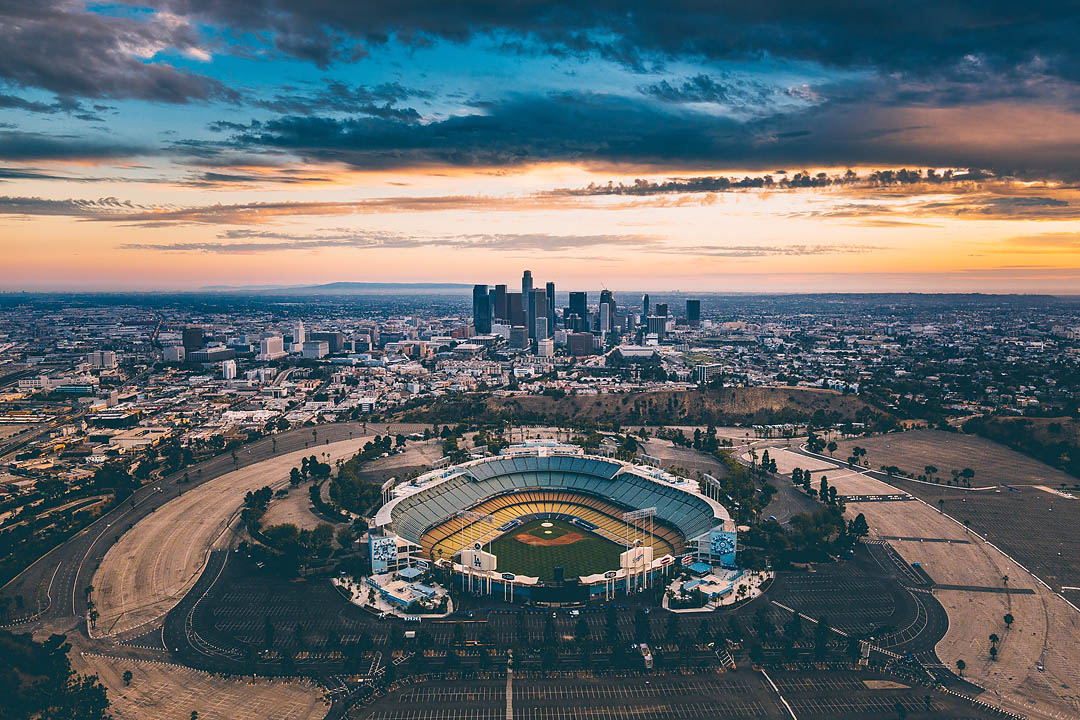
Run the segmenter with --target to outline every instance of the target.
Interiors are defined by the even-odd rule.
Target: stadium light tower
[[[640,547],[648,547],[652,550],[655,539],[654,528],[654,518],[657,512],[656,506],[623,513],[625,546],[630,550]],[[627,593],[631,592],[631,579],[637,574],[636,565],[627,568]],[[648,566],[643,566],[640,571],[643,577],[645,587],[648,587]],[[649,554],[651,560],[651,551]]]

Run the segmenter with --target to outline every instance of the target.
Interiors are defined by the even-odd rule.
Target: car
[[[576,617],[580,616],[580,611],[576,609],[573,609],[569,611],[569,615],[572,617]]]
[[[1044,664],[1039,661],[1036,661],[1035,664],[1036,669],[1040,672],[1044,672],[1045,670]]]

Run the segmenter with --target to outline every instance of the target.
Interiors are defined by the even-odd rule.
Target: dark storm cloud
[[[114,17],[85,11],[77,3],[60,0],[43,0],[32,2],[6,2],[0,6],[0,77],[14,86],[40,88],[64,97],[127,98],[173,103],[237,97],[219,82],[160,62],[146,61],[156,53],[169,48],[182,51],[199,50],[199,39],[190,25],[175,18],[152,15],[148,18]]]
[[[45,160],[101,160],[147,154],[155,154],[155,150],[133,143],[87,137],[64,135],[53,135],[15,130],[0,130],[0,160],[26,161]]]
[[[458,116],[419,125],[392,119],[288,116],[265,122],[232,138],[240,146],[286,150],[307,159],[344,162],[360,168],[388,168],[437,165],[470,167],[520,165],[544,161],[621,162],[637,163],[698,162],[703,158],[716,157],[726,145],[746,132],[735,121],[659,111],[622,97],[587,94],[562,94],[558,95],[517,97],[494,107],[485,114]]]
[[[664,168],[702,168],[735,167],[764,170],[778,166],[821,167],[864,165],[984,168],[998,175],[1074,178],[1080,165],[1080,148],[1067,130],[1031,136],[1020,133],[1026,123],[1037,120],[1036,111],[1022,119],[982,117],[982,124],[965,131],[955,123],[979,120],[978,115],[953,119],[927,118],[938,125],[910,122],[925,118],[874,105],[820,104],[794,114],[778,113],[748,122],[692,111],[681,105],[642,103],[627,97],[589,93],[560,94],[515,96],[501,103],[487,103],[485,112],[417,124],[382,118],[287,116],[252,125],[230,138],[234,146],[258,152],[288,152],[307,160],[344,163],[366,169],[448,166],[469,167],[518,166],[541,162],[574,162],[595,166],[612,165]],[[1004,129],[1012,133],[1004,138],[993,122],[1012,123]],[[957,142],[941,141],[947,132],[957,134]],[[1072,121],[1080,131],[1080,118]]]
[[[313,91],[289,91],[279,93],[270,99],[256,102],[259,106],[281,114],[343,113],[412,122],[420,121],[420,114],[412,107],[396,107],[397,104],[412,99],[425,99],[433,96],[430,92],[407,88],[398,83],[386,83],[372,87],[353,85],[328,78],[320,89]]]
[[[736,77],[731,74],[722,74],[717,77],[705,74],[699,74],[674,83],[665,80],[640,88],[642,92],[659,100],[671,103],[696,103],[756,107],[771,105],[779,98],[788,98],[811,99],[812,93],[806,89],[777,87],[758,80]]]
[[[758,59],[764,56],[815,61],[838,67],[873,67],[919,73],[958,63],[970,56],[989,66],[1011,67],[1039,61],[1049,73],[1076,78],[1080,75],[1076,37],[1080,37],[1080,17],[1073,2],[988,3],[975,0],[920,1],[907,3],[842,0],[828,3],[780,2],[704,3],[688,0],[627,5],[616,0],[585,0],[573,2],[475,0],[456,3],[436,3],[424,0],[324,4],[300,0],[165,0],[165,5],[182,16],[199,17],[234,28],[274,31],[278,49],[323,64],[362,56],[367,48],[385,43],[392,37],[408,44],[425,45],[435,37],[462,43],[479,34],[497,37],[508,50],[562,54],[595,54],[639,68],[651,62],[651,58],[698,56],[708,59]]]

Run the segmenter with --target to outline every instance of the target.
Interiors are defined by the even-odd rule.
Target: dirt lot
[[[835,457],[847,459],[855,445],[866,449],[868,466],[874,470],[882,466],[895,466],[916,476],[924,474],[926,465],[935,465],[943,483],[952,478],[952,470],[974,469],[975,475],[971,482],[973,487],[1001,484],[1041,484],[1056,487],[1063,482],[1071,486],[1077,481],[1067,474],[989,440],[977,436],[933,430],[917,430],[872,437],[840,441]]]
[[[568,396],[561,398],[542,396],[493,396],[487,399],[440,405],[417,413],[423,421],[451,419],[487,412],[510,415],[518,422],[529,424],[557,422],[561,418],[569,418],[616,421],[623,425],[712,423],[718,425],[746,422],[767,423],[806,420],[818,411],[833,415],[838,420],[856,420],[882,414],[858,397],[821,389],[778,387],[747,387],[713,390],[665,391],[597,395]]]
[[[289,495],[284,498],[273,500],[262,520],[264,527],[287,523],[291,523],[302,529],[313,529],[319,524],[327,521],[313,512],[309,495],[310,485],[306,484],[296,488],[291,489]]]
[[[1080,662],[1074,650],[1080,643],[1080,615],[1006,556],[950,518],[921,501],[848,503],[848,514],[864,513],[874,536],[892,536],[945,539],[961,542],[930,542],[918,540],[889,540],[907,563],[918,562],[936,583],[988,589],[984,591],[935,589],[934,593],[949,614],[949,630],[936,648],[937,655],[949,668],[955,668],[956,660],[963,659],[967,665],[965,676],[991,691],[985,699],[1032,718],[1059,718],[1080,716],[1080,704],[1073,688],[1080,687]],[[989,654],[991,632],[1000,636],[998,660],[991,661]],[[1008,576],[1007,588],[1027,594],[1007,594],[998,590],[1005,588],[1004,576]],[[1007,612],[1016,618],[1010,629],[1002,619]],[[1043,662],[1046,672],[1038,672],[1035,662]]]
[[[126,632],[160,619],[181,599],[197,578],[210,548],[221,537],[235,512],[241,507],[245,493],[269,485],[276,488],[288,483],[289,470],[311,453],[303,449],[244,467],[207,482],[169,502],[128,531],[108,552],[94,576],[94,598],[100,617],[93,632],[94,636],[110,636]],[[328,444],[319,448],[324,462],[350,457],[367,441],[366,437]]]
[[[182,666],[144,661],[124,660],[89,654],[82,655],[72,652],[73,667],[82,674],[96,674],[107,689],[111,706],[110,711],[117,720],[186,720],[194,710],[201,720],[315,720],[324,718],[329,707],[323,700],[323,691],[315,686],[293,681],[273,680],[225,679]],[[134,673],[130,686],[125,686],[121,677],[126,670]]]

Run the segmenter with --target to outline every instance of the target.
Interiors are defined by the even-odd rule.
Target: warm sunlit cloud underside
[[[92,197],[121,196],[131,205],[77,213],[11,214],[0,217],[4,248],[6,289],[195,289],[208,285],[313,284],[338,281],[421,282],[514,282],[523,266],[568,288],[646,288],[709,291],[945,291],[1074,292],[1080,279],[1079,192],[1071,188],[990,181],[901,187],[841,187],[631,195],[577,195],[557,190],[646,179],[661,182],[680,175],[612,175],[569,165],[541,165],[510,174],[482,171],[435,173],[354,173],[338,167],[304,167],[297,175],[330,179],[283,186],[255,181],[224,189],[99,182]],[[86,187],[40,181],[6,182],[7,197],[67,199],[61,189],[87,199]],[[265,170],[236,168],[255,177]],[[839,176],[847,168],[821,170]]]

